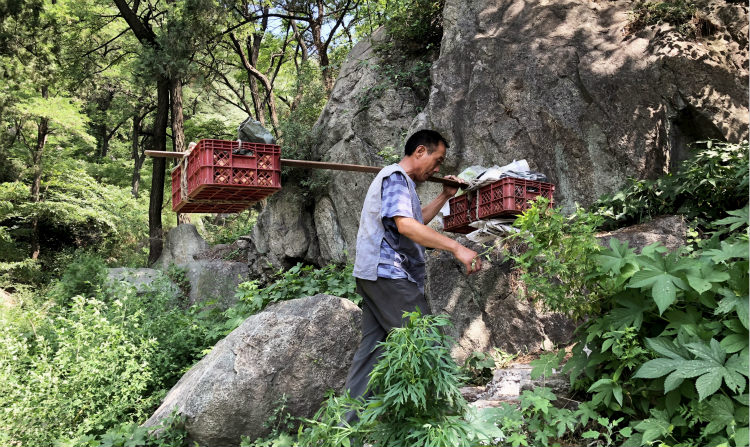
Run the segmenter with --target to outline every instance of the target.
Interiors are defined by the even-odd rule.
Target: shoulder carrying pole
[[[311,161],[287,159],[281,159],[281,165],[286,167],[312,169],[336,170],[357,172],[378,173],[382,168],[380,167],[359,165]],[[146,150],[145,154],[152,157],[177,158],[182,158],[185,152],[154,151]],[[428,181],[455,187],[465,188],[467,185],[455,181],[434,176],[431,176]]]

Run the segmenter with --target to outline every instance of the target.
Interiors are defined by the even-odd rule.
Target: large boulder
[[[684,216],[674,215],[672,216],[663,216],[655,218],[650,221],[641,224],[619,229],[614,231],[596,234],[600,244],[609,248],[610,240],[614,238],[623,242],[627,242],[629,247],[639,254],[645,246],[655,243],[659,243],[671,251],[685,245],[687,241],[687,225]]]
[[[235,295],[239,284],[248,280],[248,266],[246,262],[237,262],[222,260],[195,260],[182,266],[185,270],[185,277],[189,283],[190,290],[188,297],[190,305],[202,302],[214,301],[220,308],[225,309],[237,303]]]
[[[439,57],[433,64],[431,74],[432,88],[426,105],[410,89],[387,88],[364,108],[362,98],[386,85],[375,70],[381,63],[373,47],[384,38],[382,30],[356,44],[343,65],[329,101],[315,126],[315,159],[382,166],[386,162],[379,153],[390,146],[400,153],[405,136],[419,128],[430,127],[439,130],[452,142],[442,172],[455,173],[473,164],[490,165],[526,158],[534,169],[546,173],[556,186],[556,201],[570,211],[576,201],[585,206],[604,193],[612,193],[622,186],[628,177],[651,178],[673,170],[686,155],[689,142],[713,137],[735,142],[748,138],[748,5],[717,0],[704,0],[710,23],[700,40],[684,38],[670,25],[653,26],[634,33],[625,32],[634,1],[617,0],[604,3],[594,0],[557,1],[547,0],[445,0],[444,33]],[[297,212],[308,227],[309,245],[319,247],[320,262],[353,260],[359,212],[372,175],[347,172],[331,172],[328,187]],[[254,235],[254,244],[265,248],[272,261],[286,257],[280,245],[272,247],[262,239],[277,238],[285,226],[279,222]],[[288,206],[280,195],[271,198],[263,215]],[[420,190],[425,204],[438,193],[439,186],[424,185]]]
[[[627,177],[651,178],[672,170],[687,154],[688,143],[711,137],[736,142],[748,139],[748,98],[747,5],[715,0],[701,2],[711,14],[707,19],[711,22],[699,40],[684,38],[675,27],[664,25],[627,33],[634,1],[624,0],[603,3],[595,0],[556,1],[552,0],[445,0],[444,31],[440,56],[432,68],[433,91],[423,116],[416,120],[412,128],[431,127],[442,131],[454,143],[445,165],[447,173],[472,164],[489,165],[525,158],[535,170],[546,173],[556,186],[556,201],[570,211],[576,202],[587,205],[604,193],[610,193],[622,186]]]
[[[194,260],[196,255],[209,249],[209,245],[200,235],[194,225],[190,224],[181,224],[168,231],[164,243],[164,247],[161,255],[154,265],[157,268],[166,269],[172,264],[179,265],[183,265]]]
[[[327,389],[342,390],[349,365],[360,340],[361,310],[350,301],[332,296],[320,294],[315,296],[278,303],[249,318],[213,348],[210,353],[186,373],[167,395],[161,405],[144,425],[153,427],[175,410],[184,416],[189,443],[207,447],[221,447],[238,446],[242,435],[254,438],[268,434],[269,429],[263,425],[282,397],[286,396],[286,409],[293,417],[311,417],[324,399]]]
[[[378,75],[375,69],[381,62],[374,48],[386,38],[382,27],[369,39],[363,39],[355,45],[341,68],[331,95],[314,128],[313,158],[319,160],[384,167],[387,163],[382,150],[389,148],[400,154],[403,148],[403,136],[424,104],[410,89],[390,87]],[[277,268],[301,261],[320,263],[339,262],[353,259],[357,231],[362,203],[373,175],[359,172],[330,171],[326,174],[327,182],[321,193],[306,203],[300,189],[291,189],[292,185],[286,184],[281,192],[270,197],[267,205],[259,217],[253,236],[256,253],[250,255],[251,268],[258,277],[267,278],[269,263]],[[364,103],[363,98],[374,89],[383,91],[380,95]]]

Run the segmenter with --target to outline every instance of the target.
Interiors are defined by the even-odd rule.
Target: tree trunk
[[[30,192],[33,203],[39,203],[41,200],[40,192],[41,188],[43,153],[49,133],[49,118],[43,117],[39,119],[37,139],[34,149],[31,155],[33,175]],[[38,226],[39,222],[37,217],[34,217],[32,221],[31,250],[31,259],[36,260],[40,254],[40,242]],[[42,97],[48,99],[48,88],[44,85],[41,90]]]
[[[133,197],[137,199],[139,196],[140,176],[140,172],[145,159],[145,154],[143,154],[139,143],[140,135],[140,128],[142,120],[141,115],[137,112],[133,115],[132,142],[131,140],[132,155],[134,162],[134,164],[131,187],[131,193]]]
[[[165,158],[158,157],[153,159],[153,168],[149,207],[149,253],[148,264],[152,266],[161,255],[163,247],[163,229],[161,216],[163,203],[166,162]],[[169,104],[170,80],[159,74],[157,81],[157,109],[154,124],[154,150],[161,151],[166,151],[166,131],[170,110]]]
[[[271,115],[271,121],[273,128],[278,136],[278,117],[276,109],[275,99],[273,95],[273,87],[268,78],[254,66],[251,63],[246,56],[239,41],[233,33],[228,34],[234,45],[235,50],[240,57],[241,61],[249,76],[259,80],[264,86],[268,94],[268,102]]]
[[[184,122],[183,107],[182,86],[181,79],[172,79],[170,92],[172,117],[172,130],[175,152],[185,152]],[[178,224],[190,223],[190,218],[189,214],[177,213],[177,218]]]

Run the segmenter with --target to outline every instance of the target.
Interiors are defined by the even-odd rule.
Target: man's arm
[[[422,208],[423,219],[426,225],[429,224],[446,202],[456,194],[457,188],[444,185],[443,190],[439,196],[437,197],[427,205]],[[463,180],[451,175],[443,177],[446,179],[454,180],[463,183]]]
[[[466,268],[466,274],[477,272],[481,269],[481,261],[476,252],[441,234],[429,227],[420,223],[415,219],[408,217],[395,216],[394,220],[400,234],[423,246],[438,249],[446,250],[452,253]]]

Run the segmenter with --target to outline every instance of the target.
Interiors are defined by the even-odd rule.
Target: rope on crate
[[[180,179],[180,192],[181,200],[187,203],[198,203],[188,197],[188,185],[187,178],[188,164],[188,160],[189,156],[192,151],[198,144],[191,142],[188,147],[188,148],[183,157],[179,163],[181,168]]]

